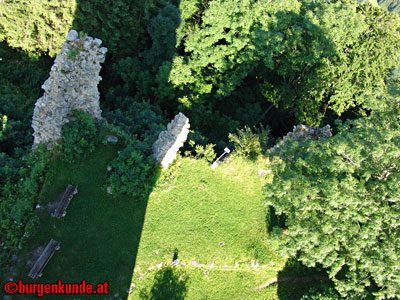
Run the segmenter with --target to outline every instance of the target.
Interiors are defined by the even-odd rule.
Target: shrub
[[[249,127],[246,126],[242,129],[238,130],[237,134],[230,133],[228,136],[229,140],[234,143],[235,147],[235,152],[241,156],[254,158],[261,154],[265,154],[267,149],[272,145],[272,139],[270,133],[270,129],[261,127],[262,128],[255,131],[257,132],[253,132]]]
[[[150,193],[154,183],[156,166],[155,160],[151,154],[150,156],[150,151],[144,143],[136,139],[133,139],[126,148],[119,152],[118,157],[114,159],[111,163],[114,171],[107,180],[108,185],[111,186],[113,192],[113,196],[117,197],[123,194],[128,194],[136,198],[141,199],[145,198]]]
[[[84,159],[88,153],[92,152],[100,141],[102,137],[99,123],[97,124],[93,117],[81,111],[75,111],[72,118],[75,119],[64,125],[62,130],[63,140],[61,151],[63,155],[62,158],[64,161],[73,163]]]
[[[201,145],[196,145],[195,147],[196,157],[197,159],[202,158],[206,160],[211,163],[213,162],[216,157],[216,154],[214,150],[215,144],[207,144],[205,147]]]

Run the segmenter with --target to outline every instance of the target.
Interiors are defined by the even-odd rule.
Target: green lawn
[[[262,190],[266,180],[256,174],[266,162],[244,160],[240,158],[229,159],[213,171],[206,161],[181,158],[171,166],[168,172],[162,172],[147,201],[139,202],[129,197],[111,198],[104,189],[108,163],[117,155],[118,146],[102,145],[84,161],[75,165],[57,163],[54,167],[55,178],[43,195],[42,207],[55,200],[68,184],[77,185],[79,192],[71,201],[65,217],[59,220],[51,217],[47,209],[41,210],[41,221],[37,235],[29,239],[19,255],[20,263],[17,267],[18,276],[14,279],[26,282],[53,283],[59,280],[72,283],[79,283],[83,280],[92,284],[108,282],[110,295],[46,295],[43,299],[239,299],[297,299],[292,296],[300,288],[293,284],[278,284],[258,291],[258,287],[279,276],[279,272],[285,268],[285,260],[275,252],[268,241]],[[61,242],[61,249],[55,253],[45,269],[42,278],[33,281],[27,277],[26,262],[37,247],[46,245],[51,238]],[[12,299],[37,299],[32,295],[15,295]],[[180,263],[172,268],[172,259],[174,250]],[[127,293],[132,285],[131,294]],[[174,296],[168,295],[172,291]]]
[[[183,290],[186,295],[185,299],[278,299],[275,287],[256,292],[257,287],[276,277],[278,273],[284,266],[285,262],[271,247],[267,239],[265,213],[262,203],[263,197],[262,188],[265,182],[257,173],[256,163],[239,159],[232,159],[213,170],[207,162],[184,158],[179,163],[178,177],[172,187],[166,189],[156,188],[149,198],[143,230],[132,280],[135,286],[129,299],[145,298],[162,299],[153,291],[161,289],[165,294],[172,275],[176,274],[175,284]],[[178,253],[179,265],[170,270],[174,249]],[[260,264],[257,268],[251,266],[251,262]],[[220,243],[225,243],[221,248]],[[165,277],[164,281],[159,279]]]
[[[51,238],[61,243],[61,249],[56,252],[46,267],[41,278],[37,280],[32,280],[27,277],[28,270],[21,266],[18,273],[23,275],[19,279],[28,282],[37,282],[52,283],[59,280],[76,283],[85,280],[89,283],[100,283],[108,281],[111,294],[107,298],[114,299],[126,299],[129,285],[139,243],[146,203],[138,203],[128,197],[121,199],[114,199],[107,194],[103,188],[106,179],[108,163],[115,157],[117,150],[116,146],[101,146],[79,165],[58,164],[55,166],[56,178],[45,195],[45,203],[54,201],[59,193],[64,191],[68,184],[78,185],[78,194],[74,196],[67,210],[67,215],[61,219],[51,218],[47,209],[41,212],[42,216],[39,232],[23,250],[21,257],[22,263],[26,263],[34,249],[40,246],[45,246]],[[55,295],[53,296],[45,296],[44,299],[84,299],[88,298],[101,299],[107,299],[106,296],[95,296],[91,297],[78,295]],[[32,295],[16,297],[16,299],[35,299]],[[116,293],[119,297],[113,298]]]

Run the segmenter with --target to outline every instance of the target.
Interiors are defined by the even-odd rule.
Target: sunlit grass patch
[[[156,275],[167,266],[189,278],[185,288],[187,299],[259,299],[264,299],[271,289],[255,292],[258,286],[277,276],[277,272],[283,268],[285,261],[273,250],[268,241],[265,220],[265,211],[263,205],[263,186],[266,178],[257,174],[264,161],[250,161],[237,157],[231,157],[215,169],[211,169],[210,164],[203,160],[196,160],[189,158],[180,159],[175,167],[174,174],[167,172],[169,178],[174,178],[169,186],[159,187],[150,195],[141,239],[132,282],[134,286],[130,299],[148,296],[160,275]],[[179,260],[178,266],[171,267],[175,258]],[[230,296],[223,291],[231,290]],[[166,181],[162,174],[160,181]]]

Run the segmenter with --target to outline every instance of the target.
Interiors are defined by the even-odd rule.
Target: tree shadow
[[[185,272],[170,266],[160,269],[154,276],[153,285],[149,291],[140,291],[140,299],[153,300],[182,300],[186,297],[188,281],[189,279]]]
[[[126,145],[120,143],[109,153],[101,154],[98,150],[85,161],[85,166],[74,166],[75,172],[66,171],[73,166],[67,166],[55,171],[56,178],[47,197],[51,199],[67,184],[77,185],[79,192],[68,208],[68,215],[62,220],[47,218],[41,219],[41,231],[30,246],[33,248],[46,243],[51,236],[61,243],[61,248],[46,267],[42,277],[34,282],[52,282],[59,280],[66,282],[78,282],[84,280],[89,283],[97,284],[108,281],[110,294],[122,297],[128,293],[131,284],[132,270],[134,270],[146,213],[148,199],[161,173],[159,165],[155,169],[155,173],[144,180],[140,200],[122,196],[115,199],[104,199],[104,190],[100,190],[107,178],[107,166]],[[115,66],[127,57],[140,57],[140,63],[142,67],[152,61],[152,52],[161,51],[165,48],[153,44],[151,39],[152,33],[160,22],[168,19],[168,10],[163,10],[163,1],[154,1],[156,5],[152,6],[146,1],[118,1],[114,2],[93,0],[86,1],[76,0],[77,5],[73,28],[88,35],[102,40],[102,45],[109,49],[100,74],[104,79],[99,85],[101,107],[107,107],[104,100],[110,86],[122,79],[118,76],[109,76],[115,73]],[[143,144],[145,156],[151,155],[151,146],[157,136],[150,131],[161,130],[156,126],[159,120],[152,112],[148,112],[150,104],[146,103],[131,107],[127,100],[134,100],[122,92],[121,98],[113,98],[118,102],[108,106],[116,111],[110,113],[109,109],[105,109],[103,116],[117,119],[122,117],[122,111],[133,118],[123,119],[119,130],[128,131],[123,135],[127,144],[134,134]],[[162,273],[158,274],[153,288],[150,293],[152,299],[164,299],[160,293],[169,291],[177,295],[175,299],[184,299],[187,280],[176,276],[173,270],[163,269]],[[168,41],[175,45],[175,31],[179,23],[173,22],[159,34],[168,36]],[[154,58],[165,60],[172,59],[169,53]],[[90,295],[83,295],[84,299],[95,297]],[[151,126],[143,124],[147,121],[151,122]],[[160,11],[155,17],[150,14]],[[131,125],[133,119],[139,121]],[[180,1],[174,1],[178,7]],[[23,280],[32,281],[23,276]],[[147,50],[148,56],[142,55]],[[80,230],[80,235],[74,234]],[[171,284],[166,286],[168,280]]]
[[[4,115],[8,117],[7,125],[0,138],[0,151],[5,153],[10,156],[15,156],[19,157],[29,149],[30,150],[33,139],[32,134],[31,123],[35,100],[40,97],[43,92],[40,88],[47,76],[52,64],[52,60],[49,56],[32,57],[23,51],[12,48],[5,42],[0,42],[0,72],[2,75],[0,81],[0,85],[2,92],[0,96],[0,118]]]
[[[155,167],[155,173],[142,182],[144,189],[139,200],[128,197],[120,197],[113,199],[106,195],[104,187],[108,175],[107,166],[125,145],[120,144],[114,145],[101,145],[81,164],[56,164],[51,172],[53,176],[41,204],[45,211],[41,213],[40,228],[31,238],[25,241],[18,255],[19,259],[15,279],[30,282],[55,282],[59,281],[79,283],[83,280],[92,284],[108,282],[110,294],[126,295],[129,289],[139,247],[149,197],[161,171],[159,167]],[[171,54],[168,47],[153,44],[151,37],[158,34],[161,41],[166,36],[170,45],[176,45],[175,31],[179,23],[179,17],[170,22],[168,28],[163,28],[161,23],[168,20],[170,12],[174,13],[174,8],[171,4],[164,10],[164,1],[154,1],[155,5],[150,5],[148,1],[118,1],[114,2],[93,0],[85,1],[78,0],[73,28],[88,35],[101,39],[108,52],[101,73],[106,80],[99,85],[100,94],[103,99],[106,91],[116,79],[112,76],[114,65],[127,56],[140,57],[142,66],[149,65],[154,57],[160,60],[171,60]],[[26,92],[22,88],[27,80],[35,79],[33,92],[27,89],[33,96],[23,103],[22,108],[33,110],[35,102],[43,92],[40,87],[48,76],[53,59],[43,57],[35,66],[45,64],[44,72],[32,71],[31,62],[21,54],[1,43],[0,53],[3,59],[2,65],[8,56],[16,58],[13,68],[24,73],[25,77],[14,74],[12,68],[7,69],[10,79],[17,82],[19,92]],[[32,251],[40,246],[45,246],[51,237],[61,243],[61,248],[48,263],[41,278],[34,280],[27,278],[25,264],[31,257]],[[78,193],[69,205],[67,216],[59,220],[53,219],[47,214],[46,207],[69,183],[78,186]],[[159,130],[159,127],[131,126],[126,136],[138,135],[138,139],[144,142],[146,155],[151,156],[151,146],[156,136],[150,130]],[[25,144],[31,147],[32,140],[30,124],[32,116],[24,113],[24,127],[20,134],[29,137]],[[157,296],[157,290],[164,290],[163,280],[174,279],[174,273],[167,270],[156,278],[160,287],[155,286],[151,293]],[[0,104],[11,108],[5,111],[9,117],[9,125],[13,125],[13,102],[0,96]],[[185,293],[186,279],[182,281],[178,276],[174,290],[181,300]],[[140,109],[148,104],[127,111],[123,103],[116,103],[115,108],[119,107],[128,114],[140,113],[139,119],[144,115]],[[3,148],[14,150],[14,145],[7,146],[5,138],[6,131],[0,143]],[[153,114],[149,113],[152,125],[160,121]],[[168,50],[162,55],[155,56],[154,52]],[[81,298],[93,298],[93,295],[82,295]],[[47,299],[58,298],[52,295],[47,295]],[[180,1],[173,1],[177,7]],[[31,296],[21,296],[23,300]],[[148,55],[142,55],[146,49]],[[139,120],[144,123],[149,120]],[[156,32],[159,27],[162,31]]]
[[[294,300],[301,299],[304,294],[306,294],[310,291],[323,291],[331,289],[334,287],[333,282],[329,278],[324,270],[318,267],[310,268],[305,266],[295,258],[292,258],[287,261],[283,269],[279,271],[277,277],[278,291],[277,293],[280,300]]]
[[[288,228],[285,226],[285,222],[286,216],[282,214],[282,215],[277,216],[273,206],[268,206],[265,210],[265,219],[266,229],[268,233],[271,233],[274,229],[276,227],[283,229]]]

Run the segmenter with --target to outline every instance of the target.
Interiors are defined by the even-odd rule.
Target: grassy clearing
[[[263,195],[262,190],[265,180],[257,174],[257,163],[243,160],[239,158],[231,159],[213,171],[206,162],[186,158],[181,160],[175,165],[177,177],[173,185],[167,188],[159,188],[165,181],[162,176],[149,199],[144,226],[132,281],[136,286],[128,299],[153,298],[158,300],[157,290],[167,291],[168,282],[172,282],[183,291],[186,299],[278,299],[276,287],[255,291],[257,287],[276,277],[285,264],[284,259],[277,255],[267,240],[265,213],[262,205]],[[174,249],[180,262],[178,266],[170,269]],[[258,263],[260,267],[251,267],[252,263]],[[172,274],[176,274],[175,280],[171,280]],[[220,243],[225,244],[221,248]]]
[[[54,166],[55,179],[44,194],[42,205],[40,229],[19,254],[20,262],[16,269],[18,276],[13,279],[25,282],[52,283],[60,280],[64,282],[79,283],[83,280],[91,284],[109,282],[110,295],[45,295],[44,299],[178,299],[298,299],[294,295],[306,286],[288,283],[276,285],[260,290],[256,288],[281,275],[285,267],[285,260],[276,254],[267,238],[262,189],[267,179],[256,175],[266,162],[244,160],[240,158],[229,159],[213,171],[205,161],[188,158],[180,159],[166,172],[161,175],[147,201],[139,202],[126,196],[114,199],[107,194],[104,187],[107,174],[106,168],[118,151],[118,146],[102,145],[83,162],[73,165],[58,163]],[[43,277],[33,281],[27,277],[29,270],[24,267],[33,251],[40,246],[44,247],[51,238],[61,242],[61,248],[52,258],[43,273]],[[51,218],[46,206],[55,200],[68,184],[77,185],[79,191],[69,205],[66,216],[59,220]],[[171,267],[174,250],[180,262],[178,266]],[[34,299],[33,295],[15,295],[12,299]],[[129,297],[127,292],[133,283],[135,287]]]

